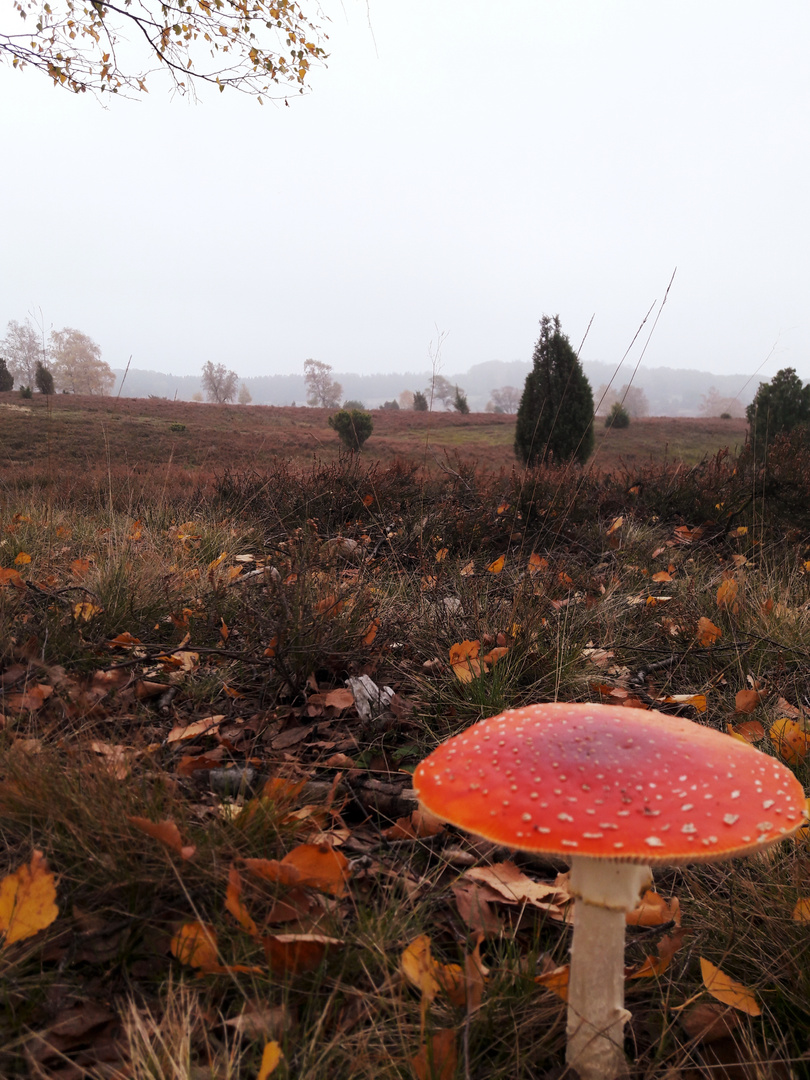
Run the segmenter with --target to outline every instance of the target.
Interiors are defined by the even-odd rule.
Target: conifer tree
[[[769,383],[760,383],[756,396],[746,410],[746,415],[750,428],[749,437],[754,443],[757,456],[763,455],[777,433],[790,431],[797,427],[810,424],[810,384],[805,385],[792,367],[778,371]]]
[[[6,361],[4,358],[0,358],[0,392],[6,392],[13,389],[14,379],[12,374],[8,369]]]
[[[594,440],[593,422],[594,408],[591,387],[568,337],[561,331],[559,316],[541,318],[541,332],[533,353],[533,367],[526,379],[517,416],[514,453],[528,466],[549,462],[559,463],[574,459],[582,465],[593,450]]]
[[[55,387],[53,375],[50,371],[41,361],[37,361],[35,373],[35,384],[38,391],[45,395],[51,395],[55,393]]]

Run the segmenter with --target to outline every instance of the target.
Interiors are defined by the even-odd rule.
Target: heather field
[[[601,702],[632,711],[658,710],[722,732],[784,763],[806,788],[810,779],[810,452],[800,437],[775,444],[766,465],[749,457],[742,421],[648,419],[617,432],[597,427],[597,452],[586,468],[519,469],[511,452],[513,417],[374,412],[375,430],[361,455],[342,454],[325,411],[61,396],[28,400],[0,395],[0,933],[0,1075],[10,1077],[259,1080],[562,1080],[572,902],[565,862],[498,847],[420,813],[411,785],[414,768],[440,741],[505,708],[549,701]],[[747,860],[656,869],[652,888],[627,920],[625,1048],[633,1080],[799,1080],[810,1075],[810,837],[805,829]]]

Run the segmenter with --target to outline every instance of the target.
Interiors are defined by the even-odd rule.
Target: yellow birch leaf
[[[274,1040],[265,1044],[257,1080],[266,1080],[276,1069],[281,1060],[282,1054],[280,1044]]]
[[[441,562],[445,560],[448,554],[448,548],[445,547],[438,550],[435,555],[435,560],[437,563]]]
[[[29,864],[23,866],[0,881],[0,932],[3,936],[3,946],[31,937],[52,923],[58,915],[58,908],[55,902],[56,890],[54,878],[41,851],[34,850]]]
[[[17,555],[14,560],[15,565],[25,565],[31,563],[31,556],[25,552],[21,551]]]
[[[437,965],[431,954],[431,943],[428,935],[419,935],[403,952],[400,961],[401,971],[409,983],[421,992],[423,998],[432,1001],[441,988],[436,971]]]
[[[183,925],[171,940],[170,949],[173,956],[182,963],[197,968],[205,969],[216,968],[218,964],[216,933],[213,927],[205,925],[199,922],[191,922]]]
[[[781,718],[772,723],[769,734],[772,744],[782,759],[788,764],[797,764],[804,760],[810,747],[810,737],[796,721],[786,718]]]
[[[88,602],[79,602],[74,605],[73,610],[74,619],[88,622],[93,618],[103,612],[103,608]]]
[[[616,517],[608,529],[606,535],[610,536],[612,534],[622,526],[624,520],[623,516]]]
[[[542,986],[558,995],[563,1001],[567,1001],[568,995],[569,976],[570,972],[569,965],[565,965],[554,969],[539,976],[535,976],[535,983]]]
[[[795,905],[792,915],[793,921],[810,922],[810,898],[800,898]]]
[[[701,957],[700,961],[703,983],[709,993],[719,1001],[751,1016],[759,1016],[762,1012],[753,992],[727,975],[709,961]]]
[[[717,591],[717,605],[728,609],[732,608],[737,596],[739,587],[737,582],[733,579],[727,579],[722,582]]]
[[[498,574],[503,570],[505,559],[505,555],[501,555],[486,568],[489,573]]]

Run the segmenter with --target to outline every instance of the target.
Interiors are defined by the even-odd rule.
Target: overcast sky
[[[192,375],[207,361],[223,362],[242,376],[300,372],[307,356],[355,372],[425,370],[442,335],[439,369],[450,374],[487,360],[530,360],[542,313],[557,314],[576,348],[594,317],[581,357],[618,363],[648,310],[678,273],[642,363],[770,376],[788,365],[810,380],[810,139],[810,5],[804,0],[655,0],[368,0],[322,0],[330,37],[328,67],[315,73],[311,93],[282,108],[229,92],[192,104],[154,88],[142,101],[113,100],[106,110],[88,95],[72,96],[35,71],[0,66],[0,124],[4,139],[0,175],[0,328],[41,308],[46,326],[79,328],[98,342],[107,363]],[[0,0],[1,29],[17,28],[10,0]]]

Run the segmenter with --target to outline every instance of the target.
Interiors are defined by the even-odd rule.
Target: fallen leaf
[[[728,609],[732,608],[735,602],[738,593],[739,587],[738,583],[733,579],[729,578],[722,582],[717,591],[717,602],[718,606]]]
[[[31,563],[31,555],[25,552],[21,551],[16,555],[14,561],[15,565],[26,565]]]
[[[548,568],[548,560],[535,552],[530,555],[528,562],[528,568],[529,572],[532,576],[541,571]]]
[[[191,845],[184,845],[177,825],[169,819],[153,823],[150,819],[133,816],[128,816],[127,820],[142,832],[164,844],[168,848],[181,856],[184,860],[188,860],[194,855],[196,848]]]
[[[780,718],[771,725],[769,736],[772,744],[781,758],[788,764],[798,764],[804,760],[810,747],[810,736],[797,721],[786,718]]]
[[[221,724],[226,719],[224,714],[206,717],[184,726],[180,725],[174,727],[170,732],[167,738],[167,743],[171,744],[207,735],[212,735],[217,732]],[[161,690],[166,690],[165,686],[161,684],[155,684],[160,686]]]
[[[698,626],[697,631],[699,644],[705,647],[713,645],[722,635],[721,629],[715,625],[712,621],[705,617],[701,617],[698,622]]]
[[[486,569],[489,572],[493,574],[500,574],[503,569],[505,561],[505,555],[501,555],[490,564]]]
[[[0,881],[0,932],[3,936],[3,946],[31,937],[51,924],[58,916],[55,880],[41,851],[35,849],[28,864],[23,865]]]
[[[534,881],[528,877],[512,862],[502,862],[489,866],[472,868],[466,871],[462,878],[485,884],[499,894],[502,899],[511,904],[530,904],[540,908],[555,907],[570,901],[570,895],[556,884],[550,884]]]
[[[618,516],[620,517],[615,518],[612,523],[607,530],[606,535],[610,536],[623,525],[624,520],[623,516]]]
[[[431,1034],[429,1040],[410,1061],[416,1080],[452,1080],[455,1075],[458,1061],[455,1030],[449,1029],[440,1029]]]
[[[757,1016],[761,1015],[761,1009],[753,992],[728,976],[709,961],[701,957],[700,961],[703,983],[709,993],[719,1001],[751,1016]]]
[[[266,1080],[276,1069],[281,1060],[282,1054],[280,1044],[276,1041],[270,1041],[265,1044],[257,1080]]]
[[[28,687],[26,691],[21,693],[12,693],[5,696],[4,705],[10,712],[35,711],[39,710],[47,699],[53,694],[53,687],[46,684],[38,684]]]
[[[749,713],[754,711],[761,702],[765,692],[751,689],[745,689],[737,692],[735,696],[735,711],[739,713]]]
[[[626,925],[647,927],[658,926],[674,921],[677,925],[680,921],[680,909],[677,897],[673,897],[668,901],[653,891],[647,890],[634,909],[626,913]]]
[[[803,922],[810,922],[810,898],[800,898],[797,902],[793,910],[792,917],[793,920]]]
[[[26,589],[26,583],[17,570],[12,568],[0,568],[0,586],[12,586],[21,589]]]
[[[730,724],[728,728],[729,733],[733,733],[744,741],[752,744],[761,740],[765,735],[765,730],[763,725],[760,721],[750,720],[731,726]]]
[[[210,970],[219,967],[216,932],[213,927],[199,922],[192,922],[183,925],[171,940],[170,949],[172,955],[182,963],[204,970]]]
[[[545,973],[535,977],[535,983],[542,986],[558,995],[563,1001],[567,1001],[570,970],[569,965],[554,968]]]
[[[328,950],[335,946],[343,944],[342,940],[315,934],[291,934],[287,935],[270,935],[262,939],[267,961],[273,973],[278,975],[307,973],[317,970],[323,961]]]
[[[339,851],[327,844],[302,844],[291,850],[281,861],[281,865],[292,867],[298,872],[297,885],[314,888],[336,897],[342,897],[346,893],[349,874],[349,864],[347,858]]]
[[[697,1002],[679,1017],[680,1022],[689,1038],[699,1043],[709,1043],[731,1036],[740,1025],[739,1015],[727,1006],[712,1002]]]
[[[242,887],[241,879],[236,867],[232,865],[229,870],[229,880],[226,892],[225,908],[231,913],[246,932],[254,937],[258,936],[258,929],[255,922],[241,901]]]

